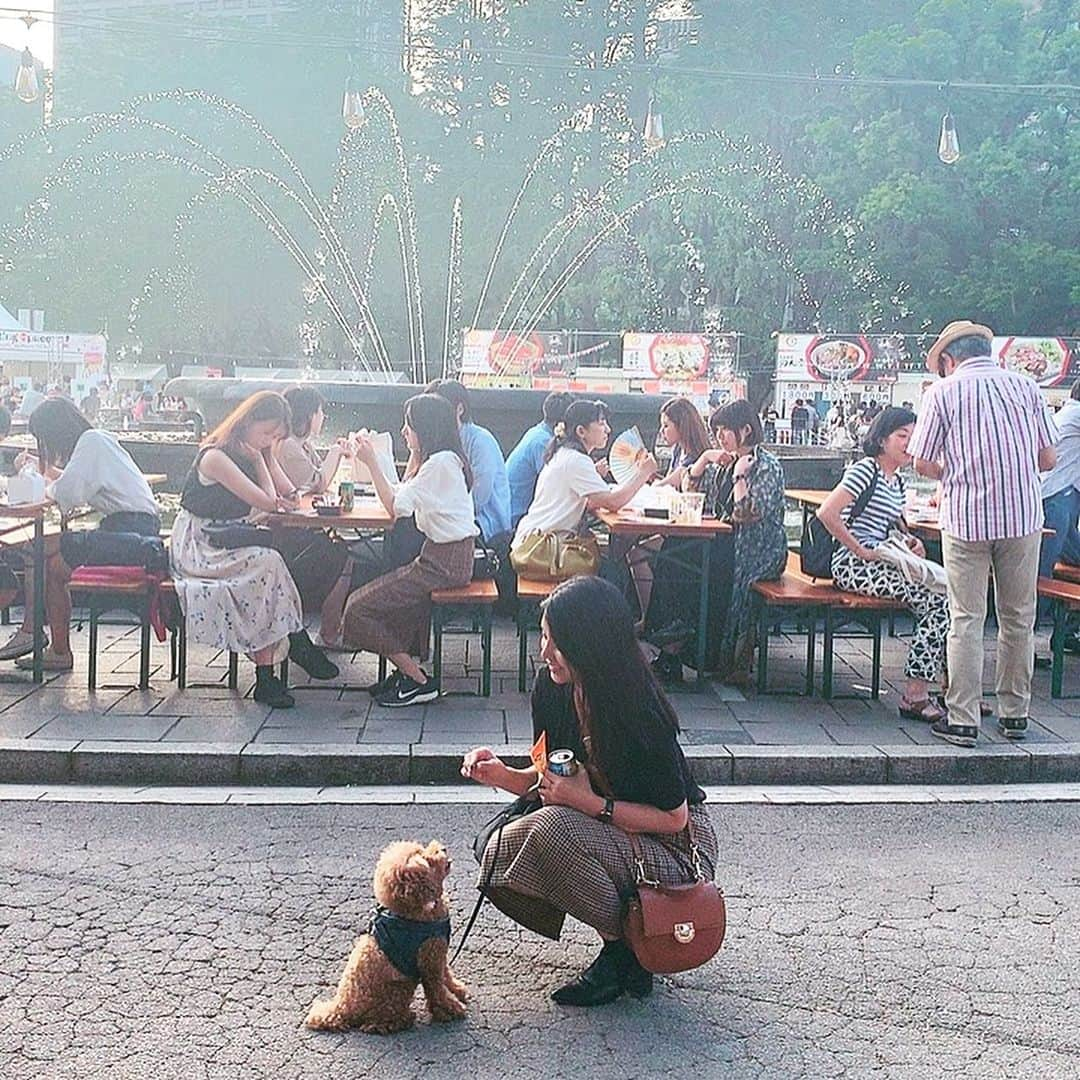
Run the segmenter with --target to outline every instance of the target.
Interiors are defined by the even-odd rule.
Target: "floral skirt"
[[[183,510],[178,513],[171,533],[170,560],[177,595],[184,614],[189,642],[212,646],[249,656],[268,647],[274,648],[273,663],[284,659],[288,652],[288,635],[303,628],[300,595],[280,553],[267,547],[219,548],[210,543],[203,528],[205,521]]]

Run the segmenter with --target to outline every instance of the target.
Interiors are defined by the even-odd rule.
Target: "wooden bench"
[[[871,597],[838,589],[829,579],[814,579],[802,573],[798,553],[789,552],[786,569],[779,581],[759,581],[751,587],[758,600],[758,662],[757,685],[759,694],[767,693],[769,614],[780,610],[799,619],[807,628],[807,651],[805,681],[805,694],[812,697],[814,687],[817,620],[823,619],[824,633],[822,663],[822,697],[828,701],[833,695],[833,657],[835,632],[854,622],[866,627],[872,638],[871,698],[877,700],[880,694],[881,644],[882,619],[904,610],[904,605],[892,599]]]
[[[1053,577],[1056,579],[1078,584],[1080,584],[1080,566],[1059,561],[1054,565],[1053,572]]]
[[[536,613],[540,605],[561,582],[525,579],[518,576],[517,581],[517,595],[518,599],[517,618],[518,653],[518,692],[525,692],[527,679],[528,649],[528,636],[531,625],[535,625],[537,621]]]
[[[1054,627],[1051,637],[1053,649],[1051,671],[1051,695],[1053,699],[1071,698],[1079,696],[1063,694],[1064,642],[1067,632],[1067,626],[1070,612],[1080,611],[1080,582],[1058,580],[1054,578],[1040,578],[1038,584],[1038,593],[1040,597],[1051,601],[1054,621]]]
[[[432,623],[434,635],[434,648],[433,671],[436,682],[441,679],[443,637],[448,634],[460,634],[475,633],[477,621],[480,629],[482,656],[481,691],[482,697],[491,697],[492,645],[492,618],[494,606],[498,599],[498,591],[494,579],[481,579],[458,588],[435,590],[432,594]],[[455,611],[465,611],[471,621],[467,627],[453,626],[450,621]]]

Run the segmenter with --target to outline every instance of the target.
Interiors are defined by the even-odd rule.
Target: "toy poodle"
[[[450,923],[444,884],[452,865],[444,846],[436,840],[423,847],[414,841],[398,841],[383,849],[374,872],[374,892],[377,904],[366,933],[355,942],[333,999],[314,1001],[305,1020],[307,1027],[323,1031],[356,1028],[372,1034],[391,1034],[411,1027],[416,1019],[411,1004],[417,985],[422,984],[432,1021],[445,1022],[465,1017],[466,987],[454,977],[447,963]]]

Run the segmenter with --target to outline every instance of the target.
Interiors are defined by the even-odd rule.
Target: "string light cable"
[[[589,59],[573,60],[553,54],[501,46],[484,46],[470,43],[466,51],[457,47],[443,48],[421,39],[410,42],[409,51],[419,64],[461,60],[463,56],[476,61],[485,60],[502,67],[570,73],[604,66],[647,77],[679,78],[820,86],[939,89],[947,83],[954,92],[1080,96],[1080,85],[1068,83],[1009,83],[862,75],[836,72],[774,72],[674,64],[663,61]],[[41,9],[0,6],[0,20],[26,21],[27,17],[64,29],[122,34],[126,37],[181,39],[206,44],[241,47],[248,46],[332,50],[348,54],[401,58],[401,40],[344,40],[339,36],[301,35],[271,26],[252,31],[237,24],[162,17],[91,15],[68,16]]]

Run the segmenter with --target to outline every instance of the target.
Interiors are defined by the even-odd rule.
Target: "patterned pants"
[[[905,604],[915,616],[914,630],[904,674],[911,679],[934,682],[939,678],[945,666],[946,641],[950,620],[947,596],[908,581],[897,567],[887,562],[867,561],[841,546],[832,561],[833,580],[837,588],[869,596],[893,598]]]

